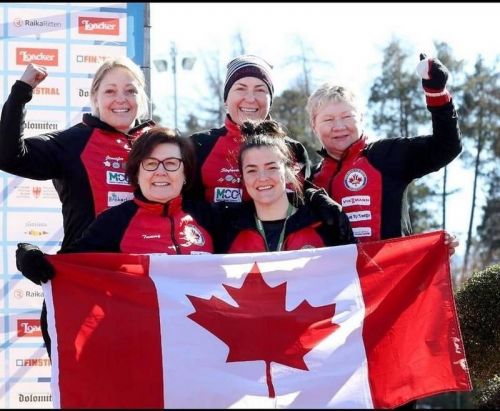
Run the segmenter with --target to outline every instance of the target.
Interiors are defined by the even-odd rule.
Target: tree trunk
[[[474,215],[476,203],[477,184],[481,162],[480,157],[482,150],[483,142],[482,133],[482,124],[480,124],[478,128],[479,135],[478,136],[477,147],[477,151],[475,163],[473,188],[471,212],[469,222],[464,259],[462,270],[461,280],[465,279],[466,272],[467,272],[469,256],[471,247],[472,239],[472,232]],[[459,280],[459,285],[461,282]],[[482,118],[481,116],[478,118]]]

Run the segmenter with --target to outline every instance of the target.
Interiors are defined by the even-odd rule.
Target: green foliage
[[[500,408],[500,348],[500,323],[498,315],[500,311],[500,265],[496,264],[474,273],[462,286],[456,293],[456,301],[467,360],[473,384],[476,390],[474,396],[475,401],[479,407],[486,408],[490,406]]]
[[[496,171],[491,173],[488,194],[487,192],[486,203],[483,207],[483,211],[482,222],[477,228],[478,243],[476,247],[476,252],[478,255],[479,263],[483,266],[500,263],[500,179],[500,172]]]
[[[397,137],[407,137],[417,134],[418,125],[429,122],[429,116],[425,109],[423,93],[420,78],[415,72],[415,67],[418,62],[418,54],[411,57],[411,72],[405,68],[409,63],[407,62],[409,55],[403,48],[398,39],[392,41],[384,50],[384,54],[381,77],[376,78],[371,88],[368,103],[374,128],[384,133],[388,138]]]
[[[489,380],[484,385],[476,394],[477,402],[479,409],[498,409],[500,406],[500,375],[496,375]]]

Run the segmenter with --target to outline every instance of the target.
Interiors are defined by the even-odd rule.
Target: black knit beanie
[[[254,77],[263,81],[267,86],[269,90],[271,101],[272,104],[272,101],[274,90],[271,74],[272,70],[272,66],[260,57],[253,55],[244,55],[237,57],[228,63],[227,68],[227,73],[224,88],[224,103],[227,99],[228,93],[233,84],[238,80],[245,77]]]

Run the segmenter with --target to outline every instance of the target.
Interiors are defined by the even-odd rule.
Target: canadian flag
[[[57,271],[56,278],[44,285],[52,347],[52,397],[56,408],[391,408],[422,397],[449,391],[470,391],[471,387],[450,281],[449,258],[442,231],[403,238],[345,246],[271,253],[187,256],[111,254],[72,254],[49,256]]]

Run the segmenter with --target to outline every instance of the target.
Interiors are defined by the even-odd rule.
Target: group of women
[[[19,176],[41,180],[52,179],[62,204],[64,235],[60,252],[107,252],[184,254],[262,252],[333,246],[356,242],[348,217],[325,192],[315,188],[303,189],[310,176],[309,158],[303,145],[286,134],[282,127],[269,116],[274,91],[271,66],[258,56],[244,55],[229,62],[224,91],[227,114],[222,127],[184,137],[171,128],[161,127],[144,118],[148,111],[144,77],[139,67],[128,58],[112,58],[103,63],[94,76],[90,94],[92,113],[83,115],[82,122],[64,130],[38,136],[23,138],[25,106],[32,98],[34,88],[48,76],[45,68],[30,63],[21,78],[14,85],[3,107],[0,125],[0,169]],[[346,110],[332,113],[329,97],[313,107],[312,127],[328,150],[330,141],[348,143],[344,150],[360,139],[359,133],[353,138],[345,131],[356,125],[356,113],[349,100],[336,93],[334,102]],[[17,268],[28,278],[38,284],[54,277],[54,272],[38,247],[21,242],[16,253]],[[334,167],[329,171],[325,162],[320,173],[317,167],[315,180],[335,199],[333,176],[341,167],[333,161]],[[42,332],[50,356],[50,339],[47,332],[46,315],[42,309]],[[117,186],[109,177],[121,173],[124,184]],[[126,201],[117,206],[114,201],[117,194]],[[448,239],[451,254],[457,243]],[[335,161],[343,161],[342,150]],[[333,127],[326,123],[333,119]]]
[[[180,136],[174,129],[156,126],[151,120],[143,120],[147,105],[144,77],[139,67],[128,58],[114,58],[103,63],[94,76],[90,94],[92,113],[83,115],[82,122],[64,130],[42,135],[23,138],[25,106],[32,98],[33,89],[48,76],[45,68],[34,64],[28,65],[20,80],[16,81],[3,108],[0,126],[0,169],[19,176],[38,180],[52,179],[62,204],[64,235],[60,252],[104,251],[108,252],[185,254],[242,252],[288,250],[349,243],[354,241],[347,217],[333,202],[330,208],[336,217],[335,226],[343,226],[341,231],[332,230],[302,199],[302,183],[308,172],[309,162],[304,147],[284,134],[279,124],[268,119],[273,89],[270,74],[264,72],[267,63],[253,55],[239,60],[235,70],[228,71],[225,95],[228,111],[225,127],[210,141]],[[53,277],[54,273],[38,247],[21,242],[16,253],[17,267],[26,277],[39,284]],[[206,191],[205,186],[226,188],[225,183],[245,194],[236,199],[197,198],[196,193]],[[130,184],[119,185],[119,193],[126,201],[112,208],[110,200],[118,190],[109,177],[111,172],[123,174]],[[46,313],[42,309],[42,331],[50,355],[50,340],[46,330]],[[252,199],[251,205],[241,201],[245,198]],[[221,180],[220,173],[231,178]]]

